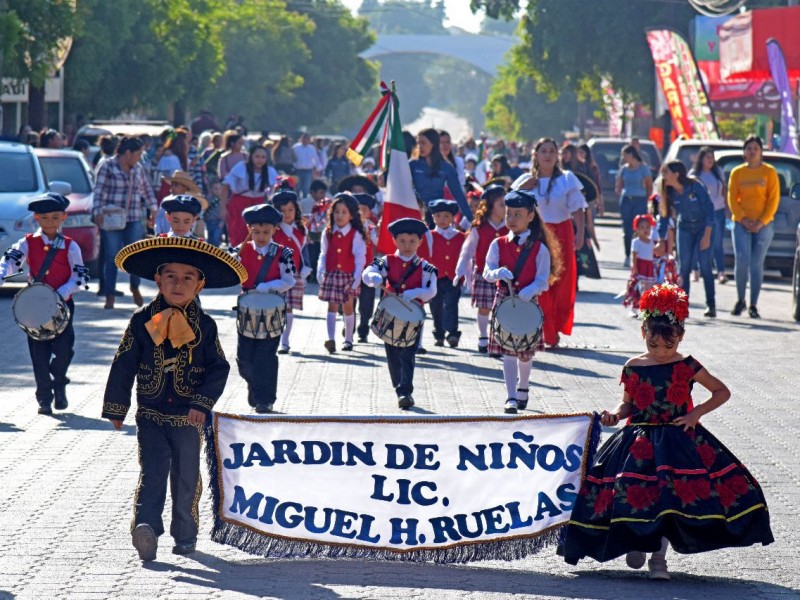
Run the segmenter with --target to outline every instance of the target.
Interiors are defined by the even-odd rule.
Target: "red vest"
[[[439,279],[443,278],[447,278],[452,280],[455,276],[456,265],[466,236],[463,232],[459,232],[449,240],[439,233],[433,230],[433,250],[432,254],[433,258],[432,263],[437,267]]]
[[[293,258],[295,269],[298,275],[302,267],[302,260],[301,249],[305,240],[305,234],[293,225],[293,232],[299,243],[300,247],[296,244],[292,238],[288,235],[278,225],[272,238],[276,243],[289,248],[293,251]]]
[[[69,263],[68,258],[69,247],[72,242],[71,238],[65,236],[64,241],[64,248],[58,250],[53,261],[45,275],[43,282],[56,290],[67,282],[70,278],[72,274],[72,268]],[[44,261],[50,249],[50,245],[45,246],[44,239],[40,236],[35,236],[28,233],[25,237],[28,247],[28,254],[27,259],[31,276],[34,278],[39,274],[40,268]]]
[[[249,277],[242,286],[243,290],[247,291],[256,287],[255,281],[263,263],[267,256],[263,256],[255,250],[254,242],[249,241],[241,247],[239,255],[241,262],[247,271]],[[276,248],[276,252],[266,276],[261,283],[266,282],[281,278],[280,265],[280,258],[284,247],[279,244],[273,244]]]
[[[355,257],[352,249],[354,237],[357,234],[356,229],[351,226],[349,233],[344,235],[340,232],[325,233],[328,237],[328,243],[326,256],[325,271],[329,273],[339,271],[351,274],[355,272]]]
[[[541,245],[541,241],[535,241],[533,246],[523,266],[519,275],[514,281],[514,285],[516,292],[529,285],[533,282],[537,274],[536,261]],[[499,258],[499,267],[505,267],[513,272],[520,254],[524,245],[518,245],[504,236],[498,240]],[[496,283],[498,288],[503,284],[500,280]]]
[[[410,261],[405,261],[395,255],[389,255],[384,258],[387,262],[387,285],[391,287],[393,292],[399,294],[407,290],[414,289],[422,287],[423,262],[421,261],[412,274],[402,285],[400,283],[411,265]]]
[[[494,239],[499,238],[506,235],[509,230],[505,225],[497,230],[488,222],[484,222],[477,228],[478,236],[478,242],[474,260],[479,273],[482,273],[485,266],[485,262],[489,247]]]

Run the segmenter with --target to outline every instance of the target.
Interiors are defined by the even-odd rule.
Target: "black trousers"
[[[458,328],[458,305],[461,294],[461,287],[453,284],[451,279],[445,277],[437,279],[437,293],[430,302],[430,306],[433,322],[433,335],[436,340],[444,340],[447,335],[460,335]]]
[[[359,297],[357,299],[357,305],[359,317],[359,321],[357,329],[358,338],[365,338],[369,335],[371,321],[374,310],[376,295],[376,288],[364,285],[362,285]]]
[[[198,505],[202,491],[200,469],[201,429],[189,424],[185,416],[162,415],[151,409],[140,409],[136,417],[140,467],[141,471],[134,502],[134,526],[145,523],[151,526],[157,536],[163,535],[164,529],[162,515],[166,498],[167,484],[169,480],[172,503],[172,515],[170,533],[177,544],[196,543],[199,521]]]
[[[273,404],[276,400],[279,362],[277,352],[281,336],[259,340],[238,335],[237,354],[237,363],[240,375],[247,383],[249,395],[256,404]]]
[[[413,382],[416,352],[416,344],[410,347],[404,348],[385,344],[385,348],[391,380],[398,397],[413,394]]]
[[[317,283],[316,276],[319,258],[321,251],[321,244],[318,238],[315,242],[310,235],[307,245],[310,265],[312,272],[308,280],[311,283]]]
[[[49,406],[53,400],[53,389],[65,387],[67,383],[67,371],[74,355],[74,346],[75,336],[73,326],[74,302],[71,298],[66,303],[70,310],[70,316],[67,327],[60,335],[50,341],[38,341],[28,337],[28,345],[32,363],[36,387],[36,399],[39,404]]]

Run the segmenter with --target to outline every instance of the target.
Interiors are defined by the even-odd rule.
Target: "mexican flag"
[[[378,165],[385,173],[386,189],[378,246],[380,252],[388,254],[394,253],[395,247],[387,226],[397,219],[409,217],[420,218],[420,212],[415,195],[409,163],[405,148],[399,116],[399,102],[393,86],[391,91],[385,83],[381,83],[382,98],[350,146],[347,153],[348,159],[358,166],[374,143],[380,140],[380,147]]]

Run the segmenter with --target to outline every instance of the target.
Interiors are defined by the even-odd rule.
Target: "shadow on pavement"
[[[14,425],[10,423],[4,423],[0,422],[0,433],[14,433],[23,432],[24,430],[19,428]],[[4,597],[0,591],[0,600]]]
[[[91,430],[102,431],[114,431],[113,427],[109,421],[104,419],[97,419],[69,413],[60,413],[50,417],[59,421],[58,429],[77,429],[91,431]],[[133,425],[124,425],[121,431],[128,435],[136,435],[136,427]]]

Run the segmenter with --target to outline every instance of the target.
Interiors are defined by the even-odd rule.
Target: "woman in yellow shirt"
[[[776,170],[762,161],[763,143],[759,137],[751,136],[745,140],[743,153],[746,163],[733,169],[730,175],[728,189],[728,203],[734,223],[733,242],[735,261],[735,276],[738,299],[730,314],[738,317],[746,307],[745,297],[748,275],[750,279],[750,305],[748,311],[750,318],[761,318],[756,307],[763,280],[763,273],[766,254],[774,234],[774,217],[780,201],[780,186]]]

